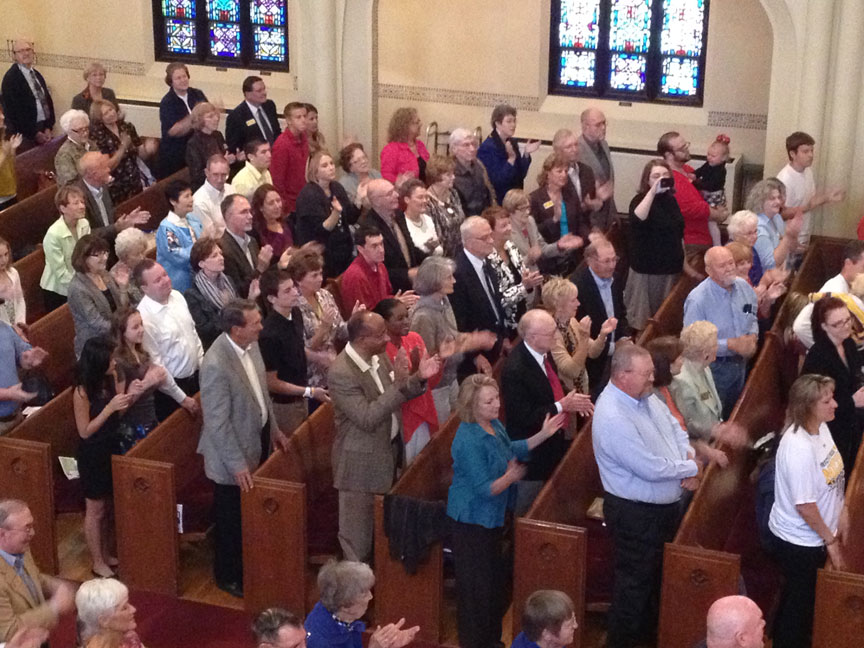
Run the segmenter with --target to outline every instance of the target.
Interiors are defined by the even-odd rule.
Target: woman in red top
[[[421,395],[402,404],[403,436],[405,448],[405,466],[409,465],[438,430],[437,414],[432,394],[440,379],[440,373],[428,381],[426,391]],[[380,301],[372,310],[383,317],[386,323],[389,339],[385,350],[392,363],[400,348],[404,348],[413,365],[428,354],[423,339],[418,333],[410,331],[410,321],[407,308],[402,302],[394,298],[388,298]]]
[[[419,138],[422,123],[416,109],[403,107],[396,110],[391,118],[388,130],[388,143],[382,150],[380,155],[382,176],[397,186],[406,176],[416,178],[425,182],[425,168],[430,156],[424,144]]]

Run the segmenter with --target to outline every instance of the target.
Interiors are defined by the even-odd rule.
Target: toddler
[[[694,171],[694,184],[711,207],[726,207],[725,187],[726,179],[726,164],[729,158],[730,151],[729,146],[730,138],[721,133],[709,146],[706,154],[707,162]],[[722,244],[718,223],[712,220],[708,224],[714,247]]]

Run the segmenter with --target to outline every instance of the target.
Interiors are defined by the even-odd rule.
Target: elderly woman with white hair
[[[741,210],[734,213],[727,222],[727,231],[731,242],[735,242],[751,248],[752,264],[748,274],[751,285],[755,286],[759,284],[763,271],[760,259],[753,249],[758,236],[758,217],[754,212],[747,210]]]
[[[111,268],[109,272],[117,281],[120,277],[121,284],[124,277],[131,277],[136,265],[145,258],[150,245],[150,241],[145,233],[135,227],[129,227],[120,231],[117,235],[114,242],[114,250],[118,260]],[[140,287],[130,280],[127,292],[130,306],[136,306],[143,296]]]
[[[92,102],[99,100],[109,101],[116,106],[118,105],[116,95],[112,89],[104,87],[107,75],[105,67],[99,61],[92,61],[87,64],[83,71],[83,79],[87,84],[83,91],[73,97],[71,107],[73,109],[84,111],[89,114]]]
[[[331,560],[320,569],[317,581],[320,598],[305,620],[307,648],[362,648],[362,638],[366,625],[360,620],[365,614],[373,596],[371,590],[375,582],[375,577],[371,568],[363,562]],[[367,648],[400,648],[412,642],[419,629],[419,625],[403,630],[404,618],[379,628],[370,636]]]
[[[75,596],[75,604],[77,609],[78,647],[89,648],[93,646],[116,646],[120,648],[144,648],[136,630],[135,609],[129,601],[129,592],[127,587],[117,580],[109,578],[99,578],[86,581],[80,586]]]
[[[483,163],[477,159],[478,142],[473,133],[466,128],[455,128],[449,136],[449,150],[455,161],[454,170],[454,187],[459,196],[465,216],[479,215],[486,208],[497,204],[495,197],[495,192]]]
[[[61,115],[59,123],[67,138],[57,151],[54,161],[57,185],[61,187],[74,181],[79,177],[78,162],[84,154],[94,148],[89,141],[90,129],[90,120],[88,114],[83,111],[73,109],[67,111]]]
[[[750,191],[745,202],[745,209],[757,214],[758,221],[757,230],[757,237],[753,245],[755,254],[759,256],[759,262],[764,272],[775,267],[784,267],[788,260],[797,250],[798,235],[803,224],[803,217],[801,212],[785,223],[780,213],[785,201],[785,187],[782,182],[775,178],[768,178],[757,183]]]

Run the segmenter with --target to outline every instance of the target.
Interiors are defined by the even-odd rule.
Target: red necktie
[[[548,356],[544,356],[544,365],[547,377],[553,392],[555,402],[559,401],[565,396],[564,391],[558,376]],[[569,424],[569,415],[565,417],[565,421],[562,427],[566,428]]]

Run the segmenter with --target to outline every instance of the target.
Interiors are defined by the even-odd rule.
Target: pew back
[[[0,212],[0,236],[10,243],[13,258],[19,258],[29,253],[32,248],[41,243],[48,228],[59,216],[54,201],[57,187],[49,187],[36,193],[8,208]]]
[[[54,159],[59,148],[66,139],[66,135],[60,135],[43,145],[32,148],[16,156],[15,161],[15,167],[17,178],[17,199],[21,201],[38,192],[41,186],[49,182],[53,184]]]
[[[31,325],[46,313],[39,284],[45,265],[44,251],[40,243],[35,250],[14,263],[13,266],[19,274],[24,298],[27,310],[26,322]]]
[[[76,359],[74,353],[74,325],[68,305],[64,305],[39,319],[30,327],[29,336],[32,345],[41,347],[47,351],[49,355],[40,368],[57,393],[72,384]]]
[[[164,193],[165,187],[171,182],[178,180],[189,182],[189,172],[186,167],[170,176],[159,181],[138,194],[115,206],[115,214],[118,216],[127,214],[137,208],[148,211],[151,216],[148,222],[141,226],[142,230],[148,231],[157,229],[160,223],[169,212],[170,206]]]

